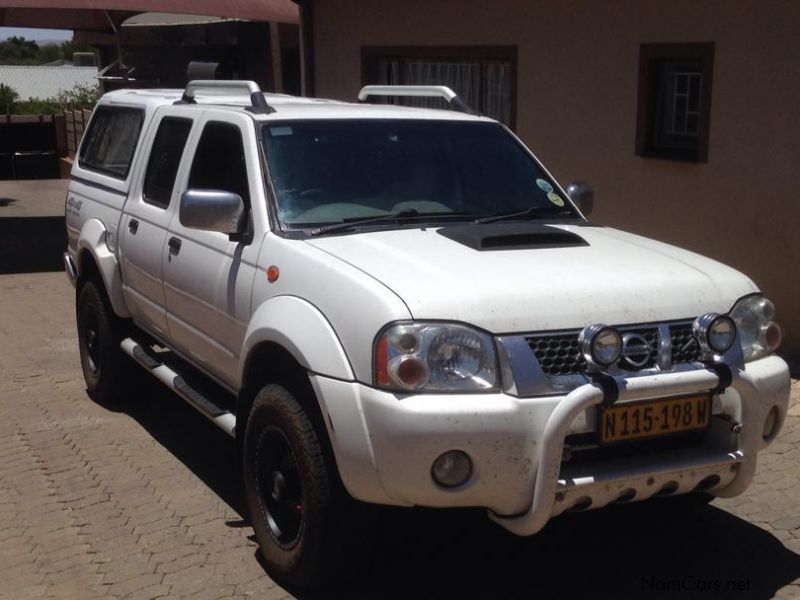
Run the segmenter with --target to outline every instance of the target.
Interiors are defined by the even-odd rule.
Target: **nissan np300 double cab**
[[[441,96],[457,111],[264,95],[253,82],[196,82],[181,90],[122,90],[106,94],[96,107],[76,158],[66,204],[68,247],[64,264],[75,289],[80,356],[89,396],[108,403],[136,388],[129,366],[138,363],[240,443],[249,516],[271,574],[296,586],[316,586],[352,558],[353,545],[363,546],[369,505],[486,508],[489,517],[516,535],[532,535],[560,513],[669,495],[702,498],[742,494],[753,478],[757,454],[777,436],[786,415],[790,382],[786,363],[774,353],[781,339],[772,304],[747,277],[717,262],[668,245],[587,221],[592,192],[585,184],[562,188],[516,136],[496,121],[472,113],[450,89],[439,87],[367,87],[359,96]]]

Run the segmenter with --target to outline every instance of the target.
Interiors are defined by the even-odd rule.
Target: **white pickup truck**
[[[521,142],[500,123],[472,113],[447,87],[366,87],[359,96],[440,96],[454,110],[343,102],[263,94],[253,82],[196,81],[183,90],[121,90],[103,96],[95,110],[74,164],[66,205],[68,244],[64,265],[75,288],[80,355],[89,395],[101,404],[136,390],[134,377],[146,370],[241,443],[246,498],[253,527],[270,573],[291,585],[310,588],[354,565],[369,536],[373,505],[486,508],[490,518],[513,533],[531,536],[560,513],[671,495],[700,500],[743,493],[753,478],[757,454],[775,438],[786,416],[790,382],[786,363],[773,353],[782,339],[772,305],[751,280],[733,269],[690,252],[587,221],[593,195],[585,183],[562,188]]]

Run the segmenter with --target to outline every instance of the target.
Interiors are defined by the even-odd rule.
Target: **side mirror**
[[[240,195],[231,192],[216,190],[205,190],[189,189],[181,197],[179,213],[179,219],[182,225],[190,228],[218,232],[230,235],[235,235],[242,232],[242,218],[245,212],[244,203]]]
[[[578,207],[585,216],[588,216],[592,211],[594,207],[594,193],[590,184],[582,181],[577,181],[567,184],[566,191],[570,198]]]

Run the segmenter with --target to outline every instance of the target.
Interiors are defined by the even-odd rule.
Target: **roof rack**
[[[453,90],[446,86],[412,85],[370,85],[362,87],[358,95],[359,101],[364,102],[370,96],[418,97],[439,97],[445,99],[451,106],[455,110],[470,114],[474,114],[474,112]]]
[[[210,92],[214,94],[229,94],[248,93],[251,101],[250,111],[256,114],[269,114],[275,112],[275,108],[269,105],[258,84],[253,81],[231,80],[195,80],[188,83],[185,88],[182,98],[175,104],[192,104],[196,103],[195,95],[199,92]]]

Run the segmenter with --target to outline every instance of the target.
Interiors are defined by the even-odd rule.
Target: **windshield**
[[[280,219],[286,225],[299,228],[413,211],[419,215],[418,223],[430,215],[430,220],[500,215],[540,207],[519,217],[546,216],[579,217],[578,213],[521,145],[497,123],[417,120],[309,120],[264,124],[263,137]]]

